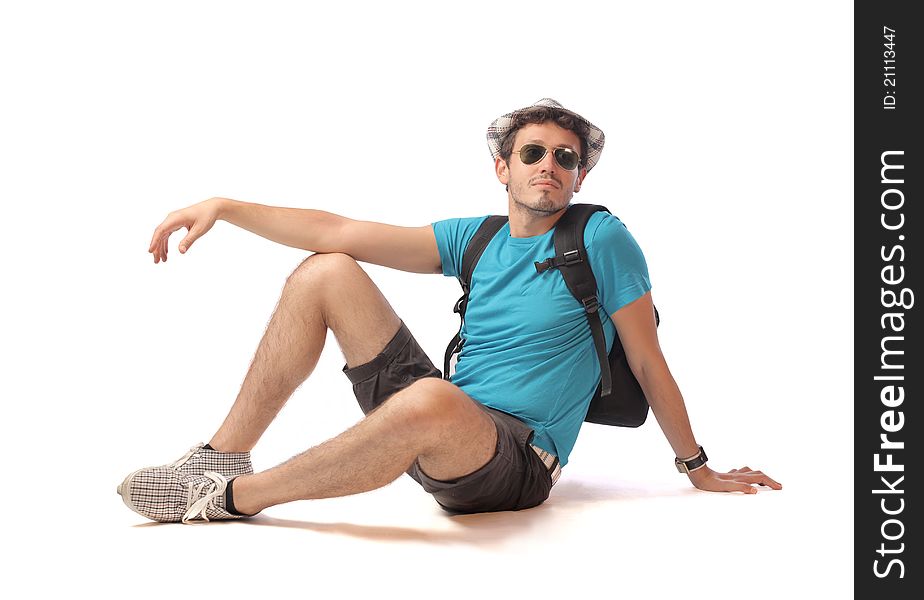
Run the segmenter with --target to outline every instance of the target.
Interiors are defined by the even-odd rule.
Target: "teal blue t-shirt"
[[[544,234],[526,238],[511,238],[508,222],[488,244],[473,273],[469,301],[461,334],[465,342],[450,380],[474,399],[487,406],[514,415],[536,431],[532,443],[558,456],[561,464],[566,465],[592,397],[600,381],[600,366],[583,306],[570,293],[558,269],[538,273],[533,263],[555,256],[553,240],[554,227]],[[604,327],[607,351],[611,349],[616,329],[609,315],[651,290],[647,264],[640,248],[621,220],[602,210],[592,215],[585,229],[584,241],[597,283],[600,308],[599,315]],[[465,248],[487,216],[444,220],[432,223],[445,276],[458,277]]]

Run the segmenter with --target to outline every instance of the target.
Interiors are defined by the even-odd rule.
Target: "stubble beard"
[[[538,190],[540,196],[528,203],[523,200],[522,187],[513,188],[511,195],[515,208],[533,217],[546,217],[555,214],[568,206],[570,200],[555,200],[553,190]]]

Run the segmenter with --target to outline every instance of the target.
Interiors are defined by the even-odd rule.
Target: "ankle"
[[[220,453],[248,453],[252,448],[239,444],[232,444],[221,441],[217,442],[213,440],[203,446],[206,449],[210,449]]]
[[[248,516],[253,516],[261,511],[262,507],[252,503],[246,490],[247,480],[251,477],[247,475],[241,475],[228,482],[225,494],[225,501],[227,509],[233,514]]]

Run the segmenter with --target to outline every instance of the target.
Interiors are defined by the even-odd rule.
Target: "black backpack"
[[[637,427],[646,421],[649,405],[639,383],[629,367],[623,347],[617,333],[609,355],[606,354],[603,326],[598,314],[599,303],[596,294],[596,280],[591,269],[584,244],[584,229],[591,215],[600,210],[609,211],[605,206],[572,203],[555,225],[554,242],[556,256],[535,263],[538,274],[550,269],[558,269],[575,299],[584,306],[601,366],[602,379],[591,401],[585,421],[599,424],[630,427]],[[478,229],[464,252],[459,280],[464,293],[452,309],[461,316],[460,329],[448,346],[445,354],[443,378],[448,381],[451,355],[460,352],[465,340],[461,338],[461,334],[473,270],[489,242],[509,219],[503,215],[488,216]],[[656,327],[660,321],[658,312],[655,307]]]

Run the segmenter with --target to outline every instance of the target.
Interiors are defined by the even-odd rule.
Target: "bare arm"
[[[698,446],[693,434],[687,412],[678,387],[669,370],[658,343],[655,326],[653,303],[649,292],[611,315],[626,353],[630,368],[642,387],[648,401],[676,456],[683,457],[691,456],[697,453]]]
[[[280,244],[314,252],[343,252],[337,242],[340,229],[348,219],[336,214],[319,210],[281,207],[239,201],[223,198],[215,198],[217,205],[217,218]]]
[[[346,253],[357,260],[417,273],[441,273],[441,263],[432,226],[414,227],[403,227],[350,219],[334,213],[319,210],[277,207],[220,198],[214,198],[172,213],[156,229],[149,249],[155,256],[155,263],[167,258],[167,239],[171,233],[183,227],[190,231],[180,243],[180,252],[185,253],[196,240],[210,230],[216,220],[223,220],[277,243],[319,253]]]
[[[614,312],[611,316],[625,350],[630,368],[640,384],[660,427],[677,457],[685,458],[697,454],[698,448],[680,390],[670,372],[658,343],[653,303],[649,292],[640,298]],[[724,473],[715,472],[706,465],[689,473],[689,478],[695,487],[709,491],[739,491],[754,494],[757,490],[752,484],[765,485],[774,489],[781,489],[781,485],[761,472],[745,467]]]

